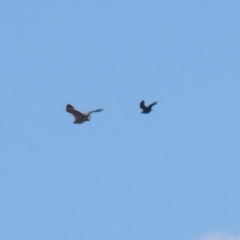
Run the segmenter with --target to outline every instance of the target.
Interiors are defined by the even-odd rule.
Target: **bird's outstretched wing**
[[[156,105],[157,103],[157,101],[156,101],[152,103],[147,107],[152,108],[152,106]]]
[[[143,99],[140,103],[140,107],[142,110],[146,110],[147,106],[146,108],[145,103]]]
[[[66,110],[66,111],[72,114],[75,118],[75,120],[79,119],[80,118],[85,116],[80,112],[75,109],[72,105],[68,104],[67,103]]]
[[[90,111],[86,114],[88,114],[91,115],[89,114],[96,112],[100,112],[104,110],[102,109],[98,109]]]

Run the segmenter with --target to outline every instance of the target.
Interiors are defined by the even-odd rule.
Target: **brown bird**
[[[157,103],[157,101],[156,101],[152,103],[148,106],[146,106],[144,101],[143,99],[140,103],[140,107],[143,111],[141,113],[147,114],[151,112],[152,110],[152,106],[156,105]]]
[[[68,104],[67,103],[66,110],[66,111],[70,113],[75,117],[75,121],[73,123],[77,124],[81,124],[85,122],[86,121],[90,121],[91,115],[91,113],[103,111],[103,109],[98,109],[91,111],[90,111],[86,113],[82,113],[74,108],[72,105]]]

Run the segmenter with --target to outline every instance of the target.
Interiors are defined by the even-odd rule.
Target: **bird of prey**
[[[147,114],[151,112],[152,111],[152,107],[157,104],[157,101],[156,101],[152,103],[148,106],[146,106],[144,101],[143,99],[140,103],[140,107],[142,110],[141,114],[142,113]]]
[[[86,121],[90,121],[91,115],[91,113],[98,112],[102,111],[104,109],[98,109],[91,111],[90,111],[86,113],[82,113],[74,108],[72,105],[68,104],[67,103],[66,110],[66,111],[70,113],[74,116],[75,120],[73,123],[77,124],[81,124],[85,122]]]

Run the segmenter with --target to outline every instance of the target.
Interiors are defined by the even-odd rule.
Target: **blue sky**
[[[240,103],[240,26],[240,1],[60,1],[9,1],[0,2],[0,106],[3,114],[0,120],[1,137],[0,166],[0,238],[6,240],[65,240],[69,239],[100,240],[159,240],[235,240],[240,239],[240,195],[239,191],[240,173],[239,127],[240,117],[239,107]],[[73,117],[64,110],[68,102],[83,112],[97,108],[104,108],[103,112],[93,114],[91,121],[80,125],[73,124]],[[150,115],[140,115],[139,102],[144,99],[148,104],[157,99],[158,103]]]

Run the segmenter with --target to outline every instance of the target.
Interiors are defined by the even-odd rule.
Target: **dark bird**
[[[86,121],[90,121],[91,115],[91,113],[103,111],[103,109],[98,109],[91,111],[90,111],[86,113],[82,113],[74,108],[72,105],[68,104],[67,103],[66,110],[66,111],[70,113],[74,116],[75,120],[73,123],[77,124],[81,124],[85,122]]]
[[[152,103],[148,106],[146,106],[144,101],[143,99],[140,103],[140,107],[143,111],[141,113],[147,114],[151,112],[152,111],[152,107],[157,104],[157,101],[156,101]]]

